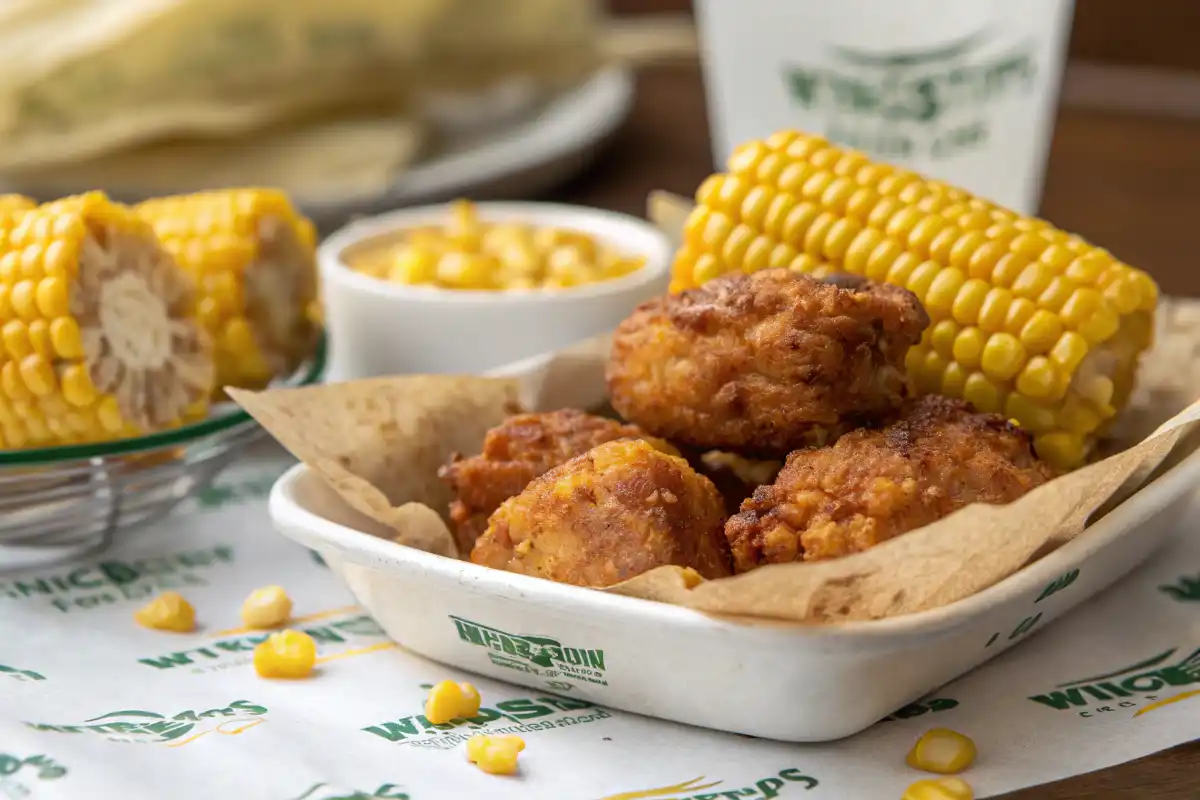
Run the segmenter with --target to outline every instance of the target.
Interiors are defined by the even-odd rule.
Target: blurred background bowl
[[[560,348],[611,330],[639,304],[667,290],[671,243],[655,226],[631,216],[575,206],[535,203],[484,202],[478,205],[479,218],[483,223],[508,222],[581,231],[626,256],[644,257],[645,266],[625,276],[572,288],[510,291],[475,291],[395,284],[354,270],[349,263],[357,253],[379,248],[414,227],[445,223],[451,213],[447,204],[412,208],[361,220],[335,233],[320,247],[319,256],[325,320],[330,347],[328,381],[338,381],[402,373],[477,373]]]

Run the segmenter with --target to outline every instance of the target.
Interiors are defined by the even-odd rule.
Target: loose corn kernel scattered
[[[434,724],[443,724],[455,719],[465,719],[477,716],[482,698],[477,689],[470,683],[458,683],[448,680],[444,680],[434,685],[430,690],[425,703],[425,717]]]
[[[944,778],[920,780],[910,785],[905,792],[900,800],[974,800],[974,792],[970,785],[959,777],[946,777]]]
[[[934,728],[923,734],[917,741],[907,755],[905,763],[914,768],[941,774],[953,774],[965,771],[976,759],[976,746],[970,737],[947,728]]]
[[[258,629],[268,629],[284,625],[290,617],[293,605],[292,601],[283,588],[275,584],[254,590],[244,601],[241,610],[241,617],[247,627]]]
[[[511,775],[517,771],[518,753],[525,749],[525,742],[518,736],[513,735],[499,736],[491,736],[479,734],[471,737],[467,742],[467,756],[469,761],[476,764],[479,769],[489,774],[502,775]]]
[[[258,675],[265,678],[297,679],[307,677],[313,670],[316,658],[316,643],[308,633],[289,629],[270,634],[268,638],[255,647],[253,659],[255,669]]]
[[[134,613],[135,621],[146,628],[178,632],[192,632],[195,628],[195,610],[189,602],[176,592],[168,591],[162,593]]]

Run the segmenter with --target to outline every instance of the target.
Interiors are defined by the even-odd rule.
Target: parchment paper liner
[[[1168,457],[1177,460],[1196,448],[1197,442],[1184,440],[1200,418],[1200,401],[1162,422],[1185,404],[1179,398],[1200,396],[1200,383],[1181,379],[1189,370],[1154,363],[1169,356],[1157,350],[1147,356],[1144,374],[1163,382],[1145,385],[1127,416],[1133,428],[1160,425],[1150,436],[1112,456],[1044,485],[1009,506],[970,506],[936,523],[849,557],[824,562],[771,565],[743,575],[687,587],[678,567],[663,567],[604,590],[681,605],[707,612],[809,622],[829,622],[890,617],[945,605],[984,589],[1078,535],[1090,519],[1134,493]],[[451,452],[478,453],[485,432],[518,406],[542,410],[600,402],[607,339],[603,337],[558,354],[521,380],[436,376],[405,376],[255,393],[231,388],[229,394],[290,451],[327,480],[351,506],[394,530],[396,543],[454,557],[454,541],[442,517],[450,497],[435,473]]]

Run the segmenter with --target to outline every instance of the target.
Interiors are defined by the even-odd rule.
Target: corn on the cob
[[[1106,251],[1038,219],[1018,215],[964,191],[899,168],[872,162],[860,152],[840,149],[818,137],[784,131],[737,148],[724,172],[713,175],[700,186],[672,269],[672,290],[683,290],[729,272],[785,267],[805,273],[847,272],[907,287],[923,301],[933,323],[906,359],[910,375],[919,389],[965,398],[981,410],[1005,414],[1032,432],[1040,456],[1061,467],[1077,467],[1131,394],[1139,355],[1152,343],[1158,288],[1147,274],[1123,264]]]
[[[13,212],[22,212],[31,210],[37,206],[37,202],[23,195],[15,194],[0,194],[0,216],[9,214]]]
[[[299,214],[282,191],[263,189],[232,189],[148,200],[136,208],[152,225],[165,246],[197,283],[197,314],[215,344],[218,392],[226,385],[254,388],[265,386],[273,377],[291,373],[314,348],[317,329],[311,314],[316,293],[315,234],[312,223]]]
[[[204,413],[212,383],[212,361],[206,338],[192,315],[191,282],[161,246],[148,225],[134,213],[96,191],[10,214],[0,228],[0,448],[21,448],[107,440],[164,429]]]

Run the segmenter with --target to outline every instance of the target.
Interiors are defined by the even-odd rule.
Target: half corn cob
[[[162,247],[147,224],[128,208],[114,203],[97,191],[24,210],[0,212],[0,448],[21,448],[107,440],[164,429],[205,413],[214,375],[206,337],[192,315],[191,282]]]
[[[805,273],[847,272],[906,287],[922,300],[933,322],[919,345],[908,353],[907,366],[917,389],[964,398],[981,410],[1006,414],[1032,433],[1040,456],[1062,467],[1077,467],[1131,394],[1139,355],[1152,343],[1158,288],[1147,274],[1123,264],[1106,251],[1038,219],[1022,216],[945,184],[899,168],[872,162],[863,153],[838,148],[818,137],[785,131],[739,147],[728,161],[727,172],[711,176],[699,187],[672,270],[672,291],[694,287],[722,274],[781,266]]]
[[[312,224],[298,213],[282,191],[261,189],[235,189],[148,200],[136,208],[151,223],[164,245],[197,282],[197,314],[215,344],[218,392],[227,385],[260,389],[276,376],[290,374],[314,348],[318,329],[312,313],[316,293],[315,234]]]

